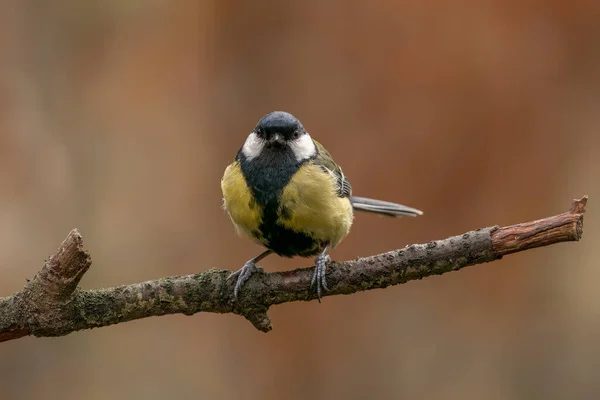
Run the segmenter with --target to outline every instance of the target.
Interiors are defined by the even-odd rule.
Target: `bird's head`
[[[270,151],[291,151],[298,161],[311,158],[318,152],[312,139],[298,119],[289,113],[281,111],[274,111],[262,117],[248,137],[242,149],[243,154],[249,159],[257,158],[266,148]]]

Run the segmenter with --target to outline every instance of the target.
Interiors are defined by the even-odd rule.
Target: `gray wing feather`
[[[336,164],[330,154],[320,143],[315,140],[313,140],[317,148],[318,152],[313,162],[320,167],[323,171],[332,175],[335,179],[337,187],[337,195],[340,197],[349,197],[352,192],[351,184],[344,174],[340,166]]]
[[[348,197],[352,194],[352,189],[351,185],[349,181],[343,173],[342,169],[339,167],[333,170],[330,169],[325,166],[321,165],[320,164],[320,168],[325,172],[333,176],[336,182],[337,190],[337,195],[340,197]]]

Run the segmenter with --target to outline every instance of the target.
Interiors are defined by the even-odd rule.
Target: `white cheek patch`
[[[316,147],[312,139],[308,133],[306,133],[296,140],[291,143],[290,146],[295,156],[297,161],[300,161],[308,159],[316,155],[317,151]]]
[[[258,137],[253,131],[248,137],[245,142],[242,148],[242,152],[247,159],[251,160],[259,156],[264,148],[265,144],[263,140]]]

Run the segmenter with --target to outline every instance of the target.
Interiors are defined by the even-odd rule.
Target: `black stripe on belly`
[[[259,156],[249,162],[240,149],[237,156],[243,174],[256,202],[263,208],[263,217],[260,229],[265,247],[277,254],[285,257],[302,256],[307,257],[317,254],[323,247],[322,243],[305,234],[288,229],[277,223],[279,204],[279,199],[283,190],[292,177],[307,160],[297,161],[292,151],[288,148],[264,148]]]
[[[299,232],[295,232],[278,224],[267,226],[264,223],[261,227],[263,234],[266,232],[265,239],[267,243],[266,247],[278,255],[286,257],[292,257],[296,256],[307,257],[318,254],[325,245],[309,236]]]

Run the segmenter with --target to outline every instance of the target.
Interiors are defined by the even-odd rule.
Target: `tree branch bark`
[[[244,316],[259,330],[266,332],[273,328],[266,313],[270,306],[293,301],[307,301],[315,299],[316,295],[308,289],[313,268],[306,268],[283,272],[255,273],[245,285],[237,303],[233,304],[232,283],[225,281],[230,271],[213,269],[193,275],[168,277],[157,280],[105,289],[83,291],[77,285],[91,264],[91,258],[84,249],[80,233],[75,228],[68,236],[56,252],[22,290],[8,297],[0,298],[0,342],[31,335],[38,337],[62,336],[80,330],[101,327],[148,317],[179,313],[189,315],[200,312],[233,313]],[[497,260],[508,254],[561,242],[581,240],[583,230],[583,217],[587,201],[587,196],[574,201],[568,212],[538,220],[505,227],[489,227],[425,244],[417,244],[382,254],[349,261],[332,262],[326,276],[331,290],[323,295],[329,296],[387,287],[430,276],[458,270],[468,266]]]

